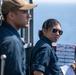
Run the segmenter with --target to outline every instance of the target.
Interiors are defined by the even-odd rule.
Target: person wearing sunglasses
[[[42,30],[39,30],[39,38],[40,38],[35,45],[31,53],[31,57],[30,62],[31,60],[30,64],[31,70],[31,75],[63,75],[63,74],[58,64],[57,65],[58,59],[58,58],[52,45],[53,42],[57,42],[60,37],[63,33],[62,29],[61,28],[61,24],[55,19],[49,19],[47,20],[43,23]]]

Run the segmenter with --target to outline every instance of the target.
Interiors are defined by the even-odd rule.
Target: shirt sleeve
[[[35,55],[36,55],[32,65],[32,69],[33,71],[36,70],[40,71],[44,73],[45,72],[45,68],[49,65],[50,57],[50,49],[47,47],[43,47],[43,46],[37,50]]]
[[[24,75],[22,71],[23,70],[22,65],[23,65],[22,62],[22,57],[21,52],[22,54],[21,49],[22,51],[21,47],[22,49],[21,45],[18,44],[20,43],[13,41],[14,42],[6,41],[2,44],[1,49],[1,54],[6,54],[7,57],[5,63],[5,69],[4,73],[8,75]]]

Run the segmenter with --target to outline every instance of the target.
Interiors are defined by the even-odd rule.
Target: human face
[[[55,42],[59,39],[61,32],[62,34],[61,27],[58,23],[57,25],[51,28],[48,28],[48,30],[45,29],[44,34],[44,36],[48,38],[51,42]],[[55,30],[54,31],[54,29],[55,29]]]
[[[28,11],[22,11],[18,10],[14,13],[14,17],[13,22],[16,28],[17,29],[24,28],[28,27],[29,19],[30,18],[32,17],[28,14]]]

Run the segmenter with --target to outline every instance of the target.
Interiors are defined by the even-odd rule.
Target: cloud
[[[76,3],[76,0],[33,0],[34,3]]]

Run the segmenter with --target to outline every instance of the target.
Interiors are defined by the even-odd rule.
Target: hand
[[[38,71],[35,70],[34,73],[34,75],[44,75],[42,72]]]
[[[73,69],[74,71],[76,68],[76,60],[74,63],[70,65]]]

